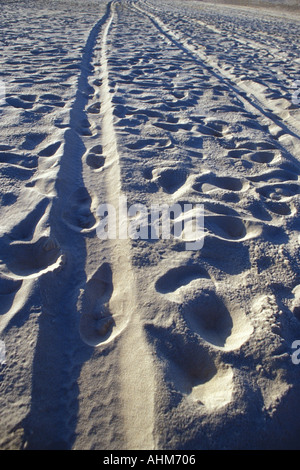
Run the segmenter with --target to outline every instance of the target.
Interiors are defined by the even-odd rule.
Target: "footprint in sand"
[[[40,133],[28,132],[28,133],[25,138],[23,143],[22,144],[22,149],[29,150],[34,150],[37,146],[41,144],[41,143],[47,136],[47,134],[42,132]]]
[[[183,124],[178,123],[166,122],[158,121],[152,124],[154,125],[154,126],[161,129],[171,132],[177,132],[181,130],[185,130],[189,131],[192,129],[192,125],[188,123],[181,123]]]
[[[224,300],[216,292],[214,287],[208,285],[197,292],[193,293],[181,306],[181,311],[184,318],[189,327],[203,338],[207,342],[217,347],[229,350],[238,349],[249,337],[252,332],[252,328],[246,317],[245,313],[233,308],[233,306],[227,306]]]
[[[295,208],[292,203],[293,197],[299,194],[300,186],[294,182],[298,179],[298,175],[287,170],[280,169],[276,169],[261,174],[250,177],[247,178],[254,183],[268,183],[266,184],[262,184],[256,188],[256,192],[260,195],[262,204],[266,209],[274,214],[281,216],[286,216],[291,214]]]
[[[197,337],[187,333],[183,336],[182,331],[177,331],[173,324],[170,328],[160,327],[150,324],[145,327],[147,334],[155,344],[158,357],[161,358],[162,363],[168,365],[164,370],[165,380],[176,396],[179,393],[184,397],[194,401],[200,406],[205,407],[208,412],[224,407],[232,401],[234,387],[233,376],[233,372],[230,366],[216,361],[213,353],[210,348],[198,341]]]
[[[101,145],[97,145],[90,149],[85,157],[86,163],[89,166],[94,170],[98,170],[102,168],[103,167],[105,162],[105,158],[103,155],[103,150]]]
[[[279,154],[277,151],[277,155],[275,152],[271,151],[258,151],[260,152],[251,153],[249,156],[250,160],[256,163],[267,164],[272,162],[275,158],[279,156]]]
[[[249,155],[250,151],[251,150],[245,149],[232,149],[228,151],[227,156],[228,158],[239,159],[242,157],[246,156],[244,155]]]
[[[80,319],[80,334],[84,342],[91,346],[96,346],[107,340],[110,336],[115,323],[109,308],[109,301],[113,291],[112,276],[112,272],[109,263],[104,263],[87,282],[85,287],[80,296],[78,304],[81,316]]]
[[[65,105],[65,104],[61,96],[54,94],[49,93],[47,94],[41,95],[40,98],[41,101],[45,101],[46,103],[54,106],[63,108]]]
[[[87,112],[90,114],[99,114],[100,112],[100,110],[101,106],[99,102],[97,102],[93,104],[88,107]]]
[[[219,177],[212,173],[208,173],[200,176],[195,181],[192,187],[195,191],[204,193],[208,193],[212,191],[218,190],[233,191],[237,192],[245,190],[249,187],[249,183],[239,178],[226,176]]]
[[[133,143],[127,144],[127,148],[131,150],[156,149],[154,148],[162,149],[171,148],[173,145],[171,140],[169,139],[159,139],[149,138],[147,139],[140,139]]]
[[[53,156],[57,152],[60,147],[62,143],[60,142],[54,142],[46,147],[40,151],[38,155],[42,157],[49,157]]]
[[[205,269],[197,265],[190,265],[188,266],[181,266],[171,269],[156,281],[155,287],[157,291],[163,294],[173,293],[179,289],[183,286],[190,284],[194,280],[201,278],[209,279],[209,275]]]
[[[66,205],[66,207],[63,213],[63,219],[68,226],[74,230],[81,233],[88,233],[96,229],[97,221],[94,214],[97,208],[97,201],[93,198],[90,195],[85,187],[81,187],[76,190],[70,197]]]
[[[12,229],[9,234],[9,239],[13,241],[25,241],[30,242],[34,238],[34,234],[37,233],[40,227],[46,219],[48,215],[49,207],[49,198],[44,198],[37,203],[35,207],[18,222]]]
[[[256,142],[250,141],[246,141],[248,142],[240,142],[237,146],[238,148],[242,148],[250,150],[262,151],[267,150],[276,150],[277,148],[275,144],[271,142],[265,141],[260,141]]]
[[[171,168],[165,167],[167,168],[159,168],[152,170],[152,177],[151,181],[159,184],[163,189],[167,193],[172,194],[185,184],[188,174],[186,170],[178,168]]]
[[[271,183],[278,183],[292,181],[296,181],[298,180],[298,176],[296,172],[288,171],[290,170],[280,169],[276,169],[261,173],[257,175],[247,177],[248,180],[252,182],[258,183],[262,182]]]
[[[230,240],[240,240],[246,237],[247,233],[247,228],[243,220],[238,217],[217,215],[207,215],[205,218],[205,226],[208,231],[214,235],[223,239]]]
[[[203,116],[192,116],[191,118],[193,122],[197,125],[197,130],[202,134],[208,136],[218,137],[222,137],[227,134],[229,130],[229,126],[228,123],[222,120],[218,120],[211,118],[206,118]]]
[[[274,214],[281,216],[286,216],[291,215],[293,211],[293,207],[288,204],[284,202],[275,202],[271,201],[265,203],[266,208]]]
[[[8,247],[4,242],[0,249],[0,256],[1,262],[0,267],[0,271],[3,275],[13,279],[37,278],[43,274],[57,270],[60,270],[65,262],[65,256],[62,254],[59,246],[55,240],[45,236],[43,236],[35,242],[16,242],[12,242]]]
[[[123,119],[119,119],[117,123],[116,121],[116,126],[121,128],[121,127],[125,128],[124,131],[132,129],[130,128],[140,127],[142,122],[144,121],[145,123],[146,119],[141,120],[143,119],[129,118],[121,118]]]
[[[31,169],[33,169],[37,167],[38,163],[37,157],[32,155],[27,154],[19,154],[11,152],[0,152],[0,163],[7,164],[15,166],[22,168]]]
[[[288,200],[294,196],[298,195],[300,191],[300,187],[298,184],[290,183],[284,183],[280,184],[273,184],[267,185],[257,188],[257,192],[267,200],[278,201]]]
[[[19,97],[8,97],[6,98],[6,102],[11,106],[16,107],[14,108],[28,109],[32,109],[37,97],[34,95],[22,95]]]
[[[191,265],[187,266],[181,266],[172,269],[156,281],[155,287],[158,292],[163,295],[170,301],[179,304],[179,310],[190,329],[199,335],[207,342],[217,347],[228,350],[232,350],[241,346],[248,338],[252,332],[252,327],[247,318],[245,313],[241,310],[239,306],[227,305],[225,300],[217,292],[213,282],[205,269],[197,265]]]
[[[238,217],[240,216],[239,212],[231,207],[225,204],[222,204],[218,202],[209,201],[205,201],[205,209],[207,213],[211,213],[219,215],[233,216]]]
[[[88,119],[83,119],[77,129],[78,134],[84,136],[93,136],[94,132],[94,131],[96,127],[95,123],[90,123]]]
[[[197,127],[197,131],[204,135],[209,136],[220,138],[229,133],[229,128],[228,124],[222,121],[207,121],[206,125],[201,125],[200,123]]]
[[[258,237],[261,233],[263,228],[261,224],[258,221],[249,219],[232,216],[220,215],[213,215],[209,214],[205,216],[205,228],[208,233],[212,236],[219,239],[234,242],[238,242]]]

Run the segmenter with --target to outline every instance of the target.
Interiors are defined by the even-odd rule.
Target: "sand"
[[[6,88],[0,107],[0,218],[0,449],[144,450],[300,449],[300,411],[300,344],[299,212],[300,172],[299,15],[296,11],[178,0],[40,1],[1,2],[0,33],[2,43],[0,79]],[[194,249],[187,249],[187,229],[176,239],[174,231],[182,216],[174,214],[169,238],[138,235],[144,209],[158,205],[181,206],[189,203],[191,220],[196,206],[204,208],[204,233],[189,242],[202,242]],[[120,213],[116,217],[117,237],[100,237],[101,217],[99,207],[119,207],[121,201],[134,208],[126,220],[136,236],[129,236]],[[158,218],[151,234],[157,234]]]

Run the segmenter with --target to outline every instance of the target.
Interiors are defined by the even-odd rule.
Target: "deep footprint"
[[[95,229],[96,225],[96,219],[93,213],[96,209],[96,205],[92,198],[85,187],[81,187],[72,194],[66,206],[66,209],[63,214],[63,217],[68,226],[74,230],[82,233],[89,232]]]
[[[250,155],[250,159],[254,162],[259,163],[266,163],[264,164],[271,163],[271,162],[275,157],[274,153],[269,151],[259,151],[261,152],[257,152]]]
[[[189,284],[194,280],[200,278],[204,278],[209,279],[209,276],[205,269],[199,266],[195,265],[189,266],[181,266],[174,268],[170,270],[156,281],[155,287],[158,292],[165,294],[174,292],[180,288]]]
[[[61,142],[56,142],[51,144],[39,152],[39,156],[46,157],[50,157],[54,155],[60,147],[61,146]]]
[[[112,278],[112,272],[108,263],[104,263],[96,272],[87,283],[83,292],[79,300],[79,309],[81,314],[80,321],[80,334],[84,342],[91,346],[96,346],[107,340],[110,336],[115,323],[109,309],[108,303],[113,291]]]
[[[240,179],[235,177],[223,176],[225,177],[219,177],[213,174],[208,174],[201,177],[194,183],[193,187],[194,191],[206,193],[215,190],[220,189],[228,191],[232,191],[237,192],[242,191],[246,186],[247,188],[247,183]]]
[[[15,153],[7,152],[0,152],[0,163],[5,163],[22,167],[30,169],[36,168],[38,163],[37,161],[37,157],[36,156],[28,155],[20,155]]]
[[[156,348],[156,354],[164,364],[168,364],[164,371],[165,380],[174,392],[195,401],[200,406],[204,406],[208,411],[217,409],[227,405],[232,400],[233,384],[233,376],[231,368],[220,364],[216,365],[211,355],[194,337],[187,338],[177,331],[173,327],[165,328],[152,325],[147,325],[145,327],[149,342],[154,343]]]
[[[219,298],[213,289],[205,289],[192,301],[185,307],[183,307],[183,315],[190,328],[197,333],[208,342],[216,346],[224,347],[227,339],[230,335],[232,330],[233,324],[231,316],[223,301]]]
[[[89,152],[86,157],[86,161],[87,165],[91,167],[92,169],[97,170],[103,167],[105,162],[105,159],[103,155],[102,156],[103,150],[101,145],[97,145],[92,148]]]
[[[245,237],[247,233],[247,229],[245,225],[242,220],[238,217],[226,216],[212,216],[208,215],[205,219],[205,226],[214,234],[224,239],[229,240],[237,240],[241,239]]]
[[[267,185],[263,187],[257,188],[257,192],[265,198],[277,201],[279,201],[283,199],[292,197],[299,193],[300,191],[300,186],[299,186],[295,184],[286,183],[288,184],[281,183],[283,184],[279,184]]]
[[[65,258],[61,251],[59,246],[55,240],[44,236],[34,243],[30,242],[12,242],[9,247],[3,245],[0,255],[2,264],[0,267],[0,271],[6,276],[15,279],[36,278],[46,273],[61,269],[65,262]]]
[[[169,168],[163,168],[161,169],[156,169],[152,171],[153,176],[153,180],[157,181],[164,191],[171,194],[178,190],[186,181],[188,174],[186,170]]]

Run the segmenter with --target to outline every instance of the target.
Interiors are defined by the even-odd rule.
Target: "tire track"
[[[114,312],[122,308],[125,323],[132,319],[128,327],[127,333],[121,345],[121,361],[120,368],[121,372],[122,390],[121,394],[123,401],[124,424],[128,448],[134,449],[153,448],[152,426],[153,420],[153,386],[152,381],[154,376],[151,363],[147,354],[147,348],[138,315],[138,304],[136,284],[130,259],[130,242],[127,238],[123,240],[121,238],[114,241],[112,248],[114,255],[113,270],[115,293],[111,300],[111,307]],[[102,42],[102,56],[101,61],[103,78],[102,91],[103,100],[102,105],[105,110],[102,121],[103,147],[106,154],[108,163],[106,185],[107,200],[116,207],[123,195],[121,190],[120,157],[118,153],[116,136],[113,121],[113,106],[109,89],[109,76],[106,45],[108,33],[114,17],[115,4],[113,3],[111,9],[111,14],[106,26]]]
[[[139,301],[137,297],[137,280],[131,262],[131,243],[126,233],[122,232],[115,239],[101,240],[95,237],[87,241],[87,282],[83,290],[83,295],[80,307],[81,313],[80,333],[83,340],[95,349],[93,353],[96,371],[89,392],[85,393],[85,381],[90,382],[90,371],[87,367],[80,378],[83,397],[93,392],[93,416],[89,415],[88,429],[92,430],[95,426],[99,427],[99,422],[103,423],[102,441],[101,445],[109,448],[116,439],[112,437],[106,438],[105,433],[109,435],[109,419],[101,409],[106,408],[109,417],[114,415],[116,421],[120,422],[122,438],[116,443],[117,448],[134,449],[153,448],[152,426],[153,422],[153,375],[152,366],[139,317]],[[98,41],[99,55],[94,59],[100,74],[95,81],[95,92],[91,102],[86,105],[91,113],[90,122],[99,123],[92,140],[93,150],[100,153],[94,160],[101,157],[103,165],[89,164],[92,159],[86,158],[84,166],[84,178],[89,192],[96,194],[97,200],[118,209],[120,200],[126,197],[122,190],[122,180],[117,138],[114,125],[112,93],[110,87],[107,42],[112,24],[116,21],[115,11],[117,3],[111,2],[108,7],[109,14],[103,27],[103,32]],[[116,401],[113,405],[107,400],[107,404],[102,405],[103,394],[96,395],[96,386],[103,381],[103,360],[108,353],[107,363],[116,362],[115,377],[108,371],[108,378],[103,388],[104,395],[108,397],[109,392],[120,399],[116,408]],[[89,408],[88,400],[84,400],[83,407]],[[117,210],[117,228],[121,224]],[[99,258],[103,263],[99,268]],[[88,146],[89,136],[85,140]],[[98,115],[94,110],[100,110]]]

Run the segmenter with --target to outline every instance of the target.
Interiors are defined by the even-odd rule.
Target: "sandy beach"
[[[265,5],[210,3],[193,0],[93,0],[85,2],[74,0],[0,1],[0,120],[0,450],[183,450],[300,449],[300,216],[300,6],[298,1]]]

